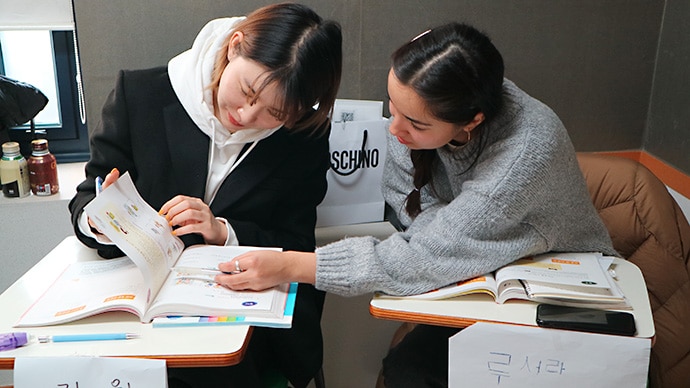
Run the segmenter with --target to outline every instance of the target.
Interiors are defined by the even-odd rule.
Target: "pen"
[[[228,272],[222,271],[215,268],[209,268],[187,267],[183,267],[178,266],[170,268],[178,273],[181,272],[191,274],[235,274],[240,273],[236,271]]]
[[[95,334],[81,334],[59,335],[54,335],[38,336],[38,340],[40,343],[57,342],[67,342],[90,341],[117,340],[126,340],[139,338],[139,334],[129,333],[97,333]]]
[[[102,192],[103,188],[102,189],[103,179],[99,176],[98,175],[95,179],[95,188],[96,196],[97,196]]]

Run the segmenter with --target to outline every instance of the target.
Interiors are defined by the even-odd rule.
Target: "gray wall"
[[[690,3],[686,0],[668,0],[661,32],[649,113],[646,136],[644,144],[647,151],[684,172],[690,175],[690,25],[687,20],[690,16]]]
[[[507,66],[507,75],[528,92],[550,105],[560,116],[568,128],[576,148],[581,151],[636,149],[642,148],[654,72],[655,59],[665,2],[661,0],[449,0],[445,1],[387,0],[304,0],[324,17],[337,19],[344,29],[344,75],[339,97],[385,100],[385,77],[388,69],[390,53],[398,46],[426,28],[451,20],[466,21],[487,32],[504,55]],[[74,0],[78,35],[87,101],[87,113],[91,128],[97,122],[104,99],[112,87],[118,70],[163,65],[171,57],[190,46],[195,35],[207,20],[220,16],[244,14],[270,1],[168,0]]]
[[[529,93],[549,104],[564,121],[578,151],[600,151],[644,149],[690,174],[690,161],[687,157],[689,115],[690,27],[685,21],[690,15],[690,4],[685,0],[426,0],[304,0],[324,17],[339,20],[344,30],[344,76],[339,98],[386,100],[385,79],[389,63],[388,57],[395,48],[427,28],[451,20],[466,21],[487,32],[504,55],[507,75]],[[244,14],[271,1],[169,0],[74,0],[76,20],[90,129],[97,123],[103,102],[114,84],[117,71],[163,65],[173,56],[189,47],[199,29],[211,18]],[[329,296],[324,314],[324,327],[326,352],[325,369],[329,387],[352,386],[373,386],[381,358],[395,324],[371,319],[367,311],[368,296],[351,299]]]
[[[68,199],[58,200],[29,201],[28,198],[16,199],[3,198],[0,201],[0,217],[4,220],[0,224],[0,235],[2,239],[0,246],[0,293],[11,285],[61,242],[65,238],[73,234],[73,230],[68,209]]]

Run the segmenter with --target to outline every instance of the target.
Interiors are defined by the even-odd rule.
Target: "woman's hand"
[[[287,282],[315,283],[316,263],[316,257],[315,253],[293,251],[281,252],[266,250],[258,250],[246,253],[236,257],[232,261],[219,264],[218,269],[228,274],[216,275],[215,281],[220,284],[232,290],[253,290],[257,291],[269,288]]]
[[[107,174],[104,179],[102,184],[102,188],[103,190],[109,186],[113,184],[119,179],[120,175],[119,171],[117,168],[113,168],[110,173]]]
[[[110,173],[107,174],[103,181],[101,188],[103,190],[114,183],[119,179],[120,174],[118,168],[113,168]],[[93,232],[101,235],[103,234],[97,226],[92,222],[90,218],[87,217],[87,221]],[[95,189],[98,190],[98,188]]]
[[[178,195],[164,204],[159,211],[160,214],[165,216],[171,226],[177,226],[173,233],[179,236],[194,233],[201,234],[207,244],[218,245],[224,245],[227,238],[227,228],[224,222],[216,219],[208,206],[201,199],[182,195]]]

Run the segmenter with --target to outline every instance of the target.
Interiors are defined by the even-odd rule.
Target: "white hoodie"
[[[191,48],[170,60],[168,64],[168,72],[173,89],[188,114],[201,131],[212,140],[208,159],[209,163],[204,202],[210,205],[224,179],[251,151],[261,139],[268,137],[282,126],[271,129],[243,129],[232,133],[223,127],[221,123],[214,115],[213,95],[209,87],[217,54],[228,36],[233,32],[233,26],[245,17],[215,19],[207,23],[198,34]],[[240,159],[237,157],[246,143],[253,143]]]
[[[233,26],[245,17],[214,19],[204,26],[193,42],[192,48],[171,59],[168,64],[168,72],[173,89],[185,110],[199,129],[211,139],[208,158],[208,173],[206,184],[204,202],[210,205],[223,181],[232,171],[252,150],[260,140],[269,136],[281,127],[270,129],[243,129],[233,134],[222,126],[220,122],[214,115],[212,91],[209,87],[216,56],[226,39],[233,31]],[[93,237],[103,244],[113,244],[106,236],[93,234],[88,224],[88,219],[84,211],[79,221],[79,228],[85,235]],[[238,245],[236,234],[226,219],[216,217],[224,222],[228,231],[228,237],[224,245]],[[238,161],[238,155],[247,142],[252,144]]]

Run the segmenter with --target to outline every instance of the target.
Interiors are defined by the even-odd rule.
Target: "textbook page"
[[[453,298],[468,294],[485,293],[493,296],[497,303],[504,303],[512,299],[519,299],[537,302],[544,302],[573,305],[584,305],[590,307],[629,309],[630,305],[607,270],[613,259],[597,253],[547,253],[532,257],[522,258],[492,273],[456,283],[421,294],[399,297],[380,294],[378,296],[386,298],[399,298],[421,300],[433,300]]]
[[[248,315],[258,317],[275,317],[282,316],[289,287],[287,283],[262,291],[236,291],[230,290],[218,284],[213,280],[217,272],[218,264],[231,261],[237,256],[253,250],[266,250],[281,251],[281,248],[272,248],[241,246],[227,246],[197,245],[186,248],[181,255],[162,286],[145,317],[145,322],[157,316],[168,315],[172,313],[180,315],[198,315],[201,310],[206,315]]]
[[[597,253],[548,253],[522,259],[498,270],[496,276],[501,279],[518,279],[523,286],[525,298],[536,302],[554,303],[564,305],[616,309],[630,309],[631,306],[607,270],[613,259]],[[514,296],[502,294],[499,289],[500,303],[504,302]]]
[[[575,286],[585,288],[609,288],[610,285],[599,263],[599,259],[603,256],[599,253],[547,253],[529,257],[523,258],[505,266],[496,271],[496,277],[499,282],[503,279],[518,279],[528,282],[552,283],[564,286]]]
[[[143,315],[147,305],[148,288],[145,283],[141,272],[128,257],[115,258],[117,259],[76,262],[72,263],[57,279],[50,287],[20,318],[16,325],[17,327],[36,326],[65,323],[106,311],[121,310],[132,312],[138,315]]]
[[[122,250],[141,270],[150,292],[154,295],[165,280],[170,268],[175,262],[184,248],[183,242],[177,237],[172,234],[172,230],[167,220],[142,199],[132,181],[127,171],[113,184],[108,187],[86,206],[84,210],[90,218],[106,236]]]
[[[145,323],[156,317],[171,315],[187,315],[228,316],[245,316],[275,318],[283,315],[289,287],[287,283],[261,291],[234,291],[216,283],[211,279],[205,279],[201,276],[194,275],[188,276],[183,273],[172,272],[168,278],[153,302],[144,318]]]
[[[152,322],[153,328],[185,327],[188,326],[206,326],[229,325],[246,324],[254,326],[270,327],[275,328],[291,328],[297,292],[298,284],[294,282],[290,284],[284,310],[282,317],[260,317],[243,315],[231,316],[186,316],[172,315],[160,317],[155,317]]]
[[[608,283],[608,288],[583,287],[534,282],[525,282],[524,288],[528,296],[536,301],[543,301],[565,305],[612,309],[622,309],[627,310],[633,307],[607,269],[604,273]],[[604,264],[606,260],[602,260],[602,268],[608,268],[611,262]]]
[[[481,276],[451,284],[447,286],[420,294],[405,296],[397,296],[382,294],[378,294],[378,296],[388,298],[400,298],[422,300],[432,300],[445,299],[463,295],[479,293],[489,294],[496,299],[498,293],[497,286],[493,273],[489,273]]]
[[[282,248],[268,247],[238,246],[195,245],[193,245],[184,250],[175,264],[175,268],[189,268],[217,270],[219,263],[232,261],[235,257],[251,251],[260,250],[282,251]]]

